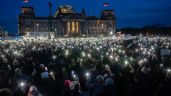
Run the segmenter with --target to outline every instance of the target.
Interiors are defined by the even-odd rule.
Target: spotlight
[[[48,74],[53,75],[54,73],[52,71]]]
[[[167,72],[170,73],[171,71],[170,67],[169,69],[168,67]]]
[[[25,85],[25,82],[20,82],[19,86],[22,87],[26,86]]]
[[[91,57],[90,52],[87,56],[90,58]]]
[[[91,75],[89,74],[91,73],[87,72],[85,74],[87,78]]]
[[[55,54],[54,56],[53,54],[52,59],[55,60],[56,58]]]

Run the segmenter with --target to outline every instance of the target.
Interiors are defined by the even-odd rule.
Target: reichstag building
[[[114,10],[103,10],[102,9],[101,14],[99,17],[95,16],[88,16],[86,15],[86,11],[84,8],[80,11],[82,12],[75,12],[74,8],[71,6],[67,5],[63,5],[58,7],[56,12],[54,16],[41,17],[37,17],[35,14],[34,8],[32,7],[21,7],[21,12],[18,17],[18,28],[19,34],[25,36],[29,34],[35,34],[39,35],[41,34],[48,35],[43,33],[53,33],[54,35],[54,37],[73,36],[84,36],[82,35],[89,36],[93,36],[104,35],[115,34],[116,30],[116,20],[114,12]]]

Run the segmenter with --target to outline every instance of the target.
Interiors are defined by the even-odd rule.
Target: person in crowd
[[[102,96],[104,88],[104,77],[102,75],[98,75],[96,78],[94,89],[94,92],[95,96]]]
[[[149,39],[132,38],[127,40],[123,38],[104,37],[102,38],[88,37],[86,38],[59,38],[50,40],[40,39],[27,39],[20,41],[0,41],[0,96],[38,96],[42,94],[46,96],[170,96],[170,87],[171,65],[171,57],[170,53],[171,47],[171,40],[168,40],[164,37],[160,38],[150,37],[145,37]]]
[[[36,86],[32,85],[31,85],[28,90],[27,95],[28,96],[41,96],[41,95]]]
[[[4,89],[0,89],[0,96],[14,96],[11,90],[6,88],[2,88]]]

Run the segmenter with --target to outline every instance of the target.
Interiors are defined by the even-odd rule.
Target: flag
[[[28,3],[30,1],[28,0],[23,0],[24,3]]]
[[[105,7],[109,6],[110,5],[106,2],[102,5]]]

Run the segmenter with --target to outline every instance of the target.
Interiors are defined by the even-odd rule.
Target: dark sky
[[[56,10],[59,5],[67,4],[73,6],[77,12],[80,12],[82,8],[85,8],[86,10],[87,15],[92,15],[99,16],[102,9],[111,9],[115,10],[115,13],[117,17],[117,26],[118,28],[127,27],[141,27],[146,25],[150,25],[154,24],[159,23],[163,25],[171,25],[171,0],[51,0],[53,5],[53,13],[54,15]],[[17,17],[20,12],[20,7],[24,5],[29,6],[34,6],[35,10],[37,16],[48,16],[49,11],[48,10],[48,6],[47,2],[50,0],[29,0],[29,4],[24,4],[22,0],[1,0],[0,5],[0,26],[4,26],[7,30],[13,33],[17,32]],[[108,7],[104,7],[103,4],[106,2],[110,3]]]

